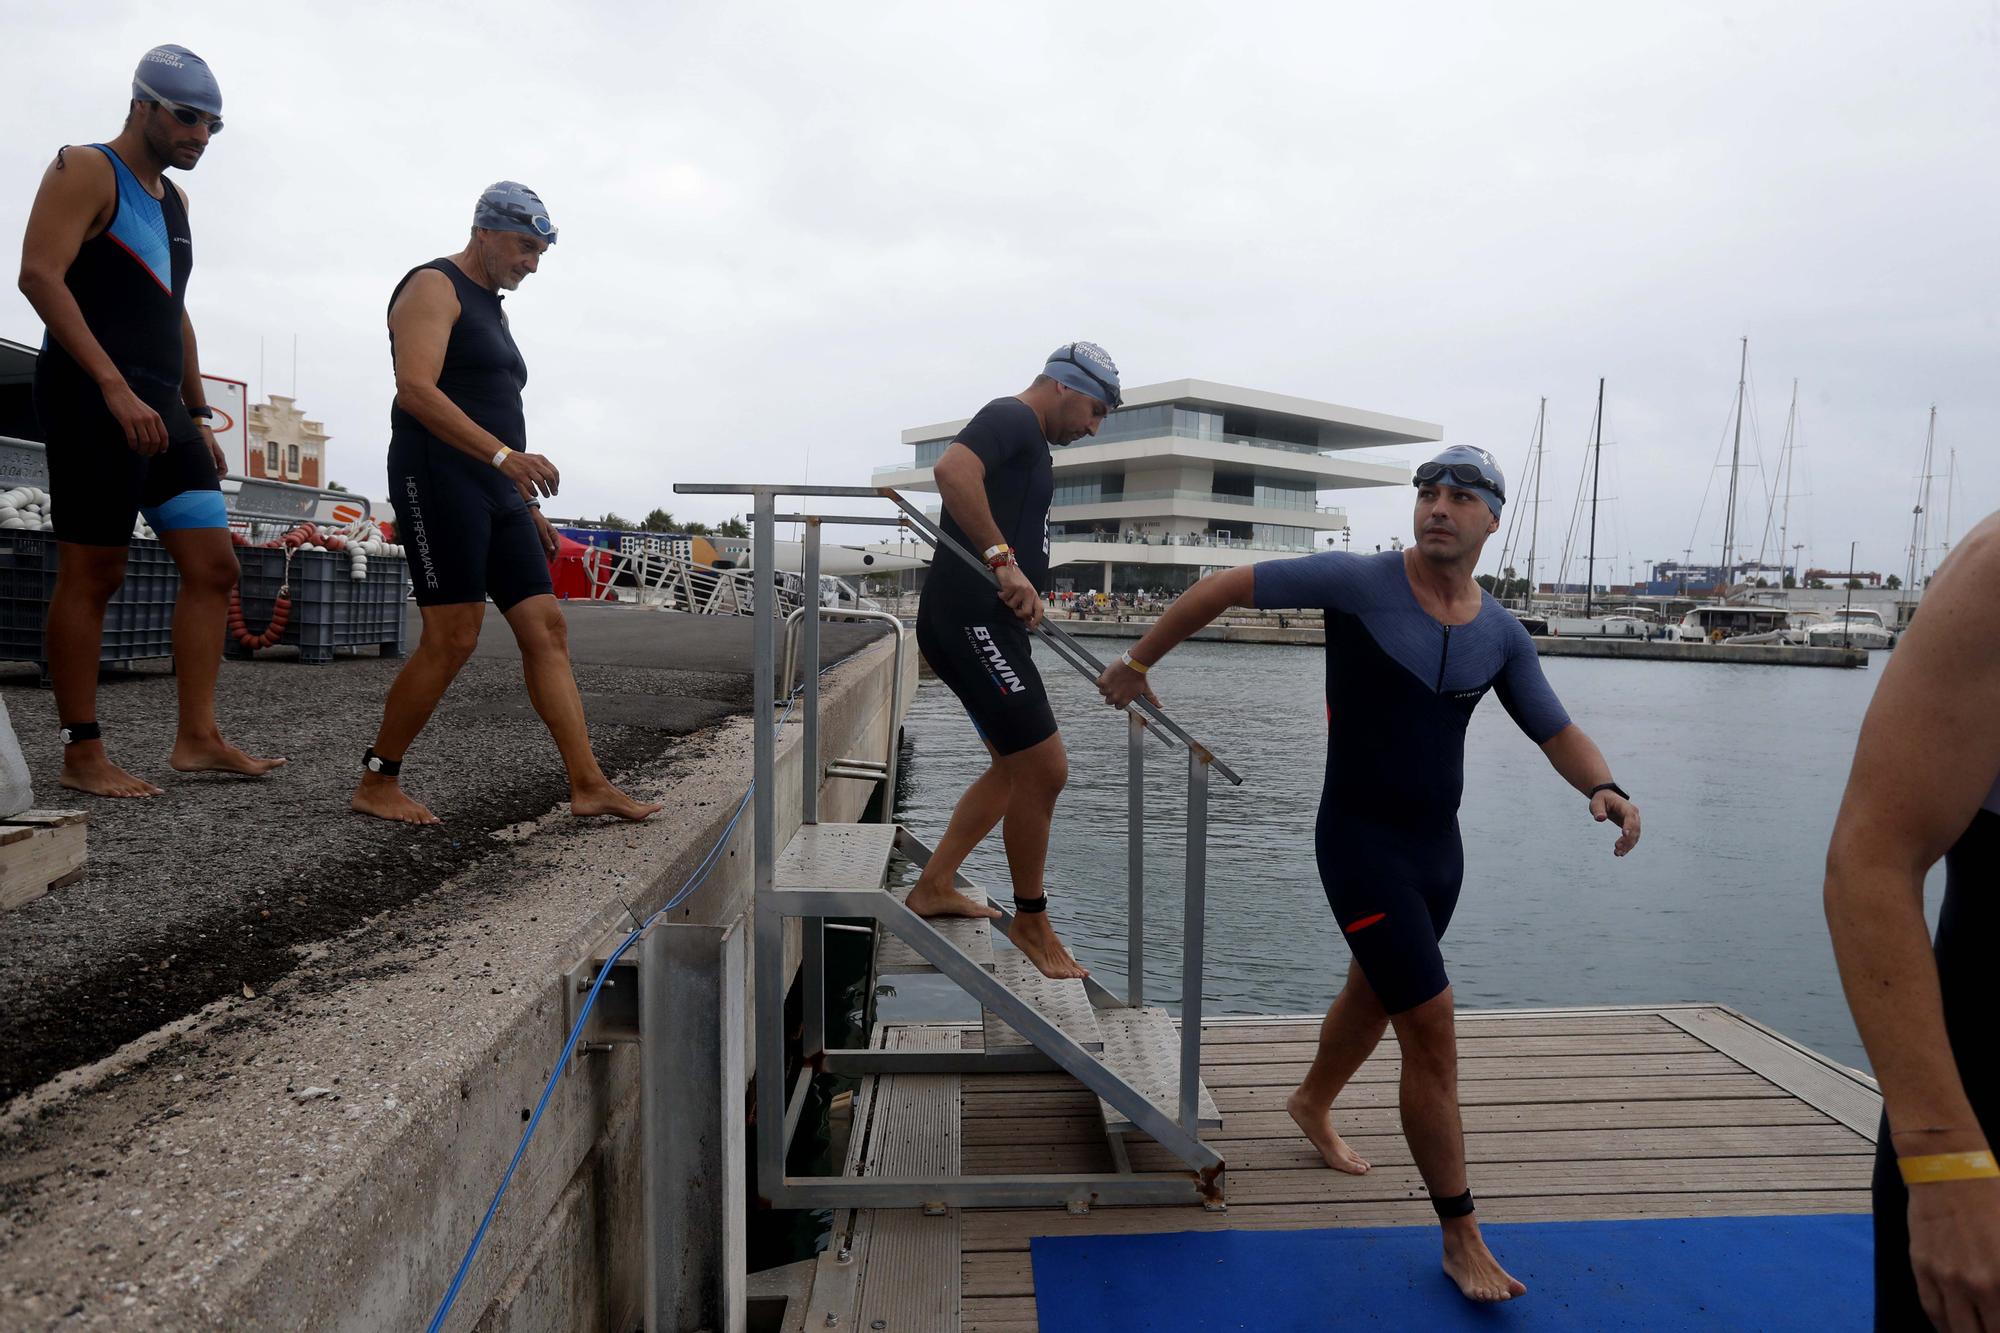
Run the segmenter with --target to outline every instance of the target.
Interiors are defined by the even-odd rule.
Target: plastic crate
[[[302,662],[317,664],[331,662],[335,648],[378,648],[383,656],[402,656],[405,642],[405,606],[409,588],[407,560],[399,556],[368,557],[366,579],[352,579],[350,555],[340,552],[298,552],[293,556],[290,574],[291,612],[280,644],[298,646]],[[242,568],[239,592],[245,623],[253,633],[269,624],[278,589],[286,582],[284,552],[274,548],[237,548]],[[226,644],[230,657],[249,657],[251,653],[232,638]]]
[[[129,546],[125,581],[106,609],[100,659],[105,664],[172,656],[172,615],[180,579],[172,558],[157,540],[135,538]],[[0,660],[37,662],[47,669],[43,630],[58,574],[58,545],[52,533],[0,528]]]

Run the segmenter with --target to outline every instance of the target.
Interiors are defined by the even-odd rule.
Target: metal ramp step
[[[992,920],[985,918],[947,918],[929,918],[937,933],[985,970],[992,971],[996,965],[992,944]],[[885,928],[877,930],[875,968],[878,976],[935,973],[939,970],[922,957],[908,942]],[[899,854],[889,867],[888,892],[899,901],[906,900],[919,875],[919,868]],[[976,901],[987,902],[985,895],[975,888],[961,884],[961,891]]]
[[[774,863],[774,886],[779,889],[875,890],[884,887],[897,830],[894,824],[802,824]]]
[[[1150,1007],[1137,1009],[1118,1007],[1097,1010],[1096,1021],[1104,1040],[1101,1062],[1170,1117],[1179,1116],[1179,1078],[1180,1034],[1165,1009]],[[1206,1083],[1198,1084],[1198,1113],[1200,1130],[1220,1130],[1222,1123],[1220,1112]],[[1115,1136],[1138,1132],[1126,1115],[1101,1098],[1099,1103],[1107,1133]]]
[[[1085,1051],[1097,1052],[1104,1049],[1104,1040],[1084,982],[1080,979],[1054,979],[1046,977],[1022,954],[1012,949],[996,956],[993,975],[1026,1004],[1044,1016]],[[1031,1043],[990,1010],[982,1010],[984,1049],[988,1053],[1032,1050]]]

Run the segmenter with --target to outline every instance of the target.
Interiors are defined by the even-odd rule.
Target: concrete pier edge
[[[701,760],[635,786],[670,808],[646,826],[575,825],[563,814],[503,834],[513,848],[323,950],[265,995],[215,1003],[166,1034],[150,1034],[85,1073],[16,1103],[0,1134],[15,1179],[42,1172],[61,1184],[0,1221],[0,1323],[8,1327],[424,1328],[482,1217],[566,1037],[563,974],[606,936],[655,911],[686,881],[720,834],[750,783],[751,718],[735,718],[691,741]],[[642,1291],[637,1048],[583,1057],[560,1082],[446,1325],[448,1329],[634,1328]],[[886,636],[826,673],[822,683],[821,759],[884,756],[893,644]],[[705,883],[672,918],[718,925],[747,910],[751,889],[751,819],[746,811]],[[779,740],[778,846],[798,826],[802,773],[796,710]],[[821,819],[857,819],[873,785],[835,778],[821,786]],[[914,691],[917,656],[906,635],[901,698]]]

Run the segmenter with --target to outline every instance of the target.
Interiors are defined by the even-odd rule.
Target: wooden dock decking
[[[1494,1222],[1866,1211],[1880,1097],[1872,1082],[1733,1012],[1713,1005],[1463,1013],[1459,1016],[1460,1086],[1472,1180],[1482,1218]],[[1098,1207],[1078,1216],[1055,1209],[836,1212],[834,1241],[816,1263],[803,1328],[875,1328],[890,1333],[1032,1333],[1037,1329],[1030,1236],[1435,1223],[1397,1121],[1397,1051],[1391,1034],[1336,1105],[1337,1126],[1375,1168],[1360,1178],[1325,1169],[1282,1108],[1313,1053],[1318,1017],[1218,1019],[1204,1024],[1203,1075],[1223,1114],[1223,1130],[1205,1135],[1227,1161],[1227,1209]],[[1095,1096],[1064,1073],[891,1076],[865,1079],[856,1097],[848,1173],[1001,1174],[1114,1171]],[[885,1026],[877,1044],[895,1047],[978,1046],[977,1025]],[[1131,1147],[1132,1170],[1173,1170],[1174,1161],[1141,1137]]]

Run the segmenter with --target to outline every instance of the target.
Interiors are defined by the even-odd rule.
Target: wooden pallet
[[[85,811],[30,810],[0,822],[0,911],[17,907],[81,878],[85,869],[88,815]]]

